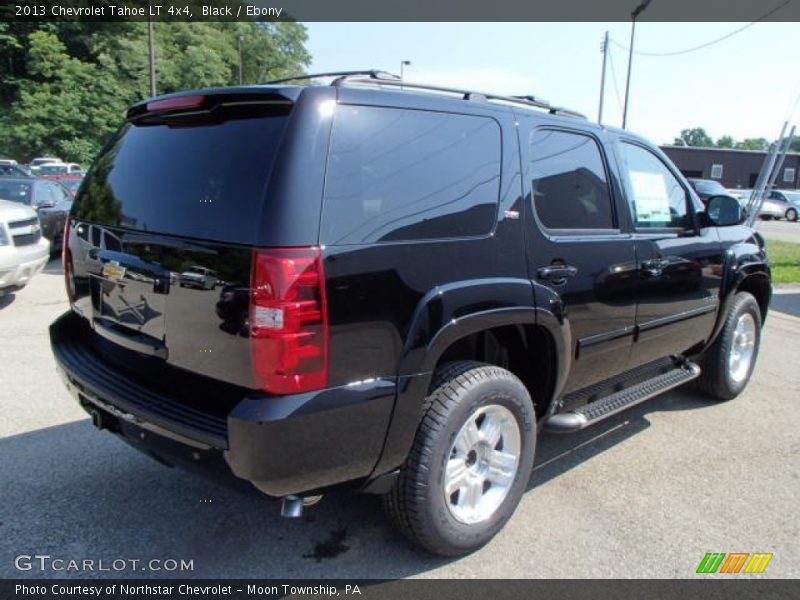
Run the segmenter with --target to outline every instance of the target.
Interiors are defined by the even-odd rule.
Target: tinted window
[[[532,187],[536,212],[543,225],[550,229],[609,229],[614,227],[612,203],[603,160],[598,146],[594,139],[586,135],[552,130],[538,130],[531,135],[531,147]]]
[[[687,208],[687,195],[677,179],[661,160],[656,155],[640,146],[627,143],[620,143],[621,156],[628,183],[629,194],[634,223],[637,228],[663,227],[674,228],[687,228],[691,224]]]
[[[712,195],[715,194],[725,194],[726,190],[720,183],[716,182],[707,181],[701,180],[694,180],[692,182],[696,190],[700,193]]]
[[[257,234],[268,174],[287,119],[283,116],[266,116],[258,118],[232,118],[227,121],[169,125],[163,124],[127,124],[96,161],[75,204],[74,213],[77,218],[91,222],[154,232],[233,242],[252,243]]]
[[[326,182],[322,234],[322,242],[330,244],[355,244],[390,241],[488,235],[495,222],[500,180],[501,147],[499,126],[489,118],[432,112],[357,106],[340,106],[334,120]]]
[[[9,180],[2,180],[0,183],[0,199],[26,204],[30,204],[31,200],[32,184],[31,182],[25,182]]]

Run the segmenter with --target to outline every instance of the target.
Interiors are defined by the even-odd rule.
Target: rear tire
[[[401,532],[414,543],[433,553],[445,556],[458,556],[474,551],[488,542],[503,527],[515,510],[528,483],[533,465],[536,439],[536,422],[534,408],[528,391],[517,377],[502,368],[471,361],[460,361],[443,365],[434,375],[432,389],[423,406],[424,413],[408,457],[393,488],[384,498],[385,511]]]
[[[699,388],[716,400],[730,400],[739,395],[747,385],[752,374],[757,358],[760,345],[761,329],[761,315],[760,308],[755,298],[747,292],[740,292],[736,294],[722,330],[713,344],[706,352],[701,362],[702,374],[698,380]]]

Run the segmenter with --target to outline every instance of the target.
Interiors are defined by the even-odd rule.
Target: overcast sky
[[[313,56],[312,71],[376,68],[398,73],[401,59],[413,62],[406,70],[406,79],[511,94],[533,94],[560,105],[579,110],[595,121],[597,117],[602,59],[601,40],[606,29],[614,41],[627,48],[630,35],[630,23],[308,23],[308,47]],[[673,57],[634,56],[628,127],[659,143],[672,142],[683,128],[703,126],[714,139],[727,134],[737,139],[756,137],[776,138],[800,91],[800,23],[758,23],[732,37],[704,49]],[[635,50],[645,52],[668,52],[684,50],[715,39],[742,27],[743,23],[642,23],[637,24]],[[606,83],[604,123],[620,126],[628,53],[613,43]],[[794,121],[800,117],[800,111],[795,110]]]

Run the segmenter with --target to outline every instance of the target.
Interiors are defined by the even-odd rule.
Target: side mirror
[[[745,220],[747,215],[745,210],[738,200],[730,196],[724,195],[718,195],[710,197],[706,206],[706,215],[713,226],[721,227],[732,226],[742,224]]]

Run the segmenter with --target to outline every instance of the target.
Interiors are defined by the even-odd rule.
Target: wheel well
[[[493,328],[470,334],[455,341],[443,352],[436,364],[437,368],[444,363],[460,360],[475,360],[499,366],[510,371],[520,379],[529,391],[538,416],[543,415],[552,397],[556,372],[556,359],[554,343],[550,335],[545,329],[538,326],[521,324]]]
[[[754,296],[759,305],[760,310],[763,322],[767,314],[771,291],[769,280],[765,275],[759,274],[747,276],[738,286],[736,292],[744,291],[749,293]]]

